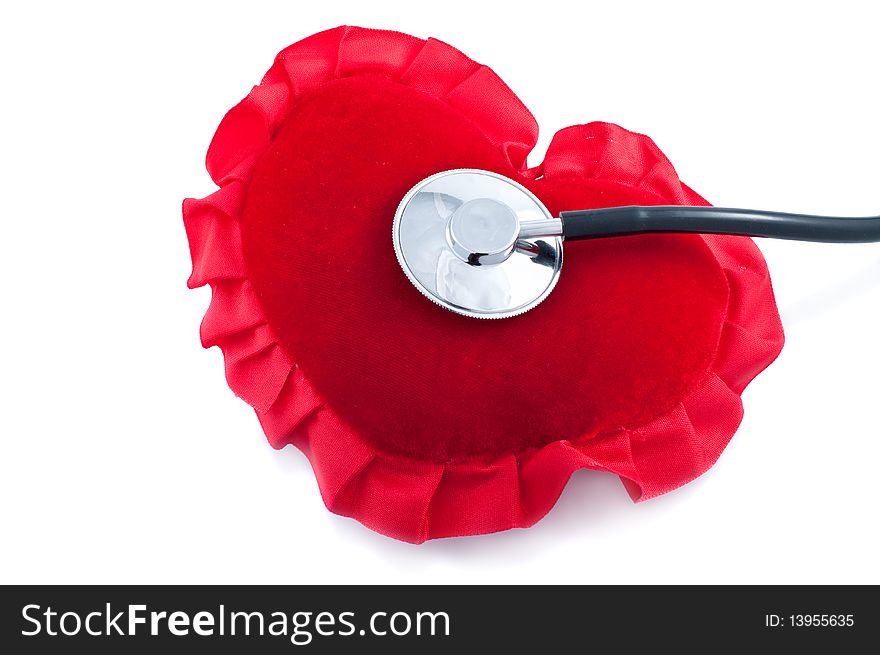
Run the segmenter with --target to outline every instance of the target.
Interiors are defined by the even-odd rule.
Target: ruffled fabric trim
[[[329,80],[376,72],[424,92],[461,111],[481,128],[516,170],[527,176],[596,178],[628,186],[683,204],[709,204],[680,182],[671,164],[650,139],[604,122],[575,126],[557,133],[540,168],[526,171],[525,160],[537,141],[537,122],[510,89],[491,71],[446,44],[392,32],[340,27],[308,38],[283,50],[260,84],[224,117],[208,150],[206,167],[220,189],[204,199],[184,201],[183,215],[193,263],[189,287],[212,286],[212,300],[201,326],[202,345],[222,348],[229,387],[254,408],[271,445],[277,449],[292,443],[309,457],[326,507],[335,513],[352,517],[377,532],[412,543],[447,536],[480,534],[533,525],[551,509],[574,470],[583,468],[616,473],[635,500],[644,500],[679,487],[705,472],[715,462],[742,420],[741,391],[777,355],[782,345],[782,333],[768,275],[759,251],[749,239],[708,236],[704,239],[726,274],[730,290],[728,311],[713,366],[672,412],[638,429],[584,436],[490,461],[427,462],[381,452],[352,430],[325,404],[273,334],[248,278],[242,255],[240,222],[247,185],[257,159],[265,151],[290,108],[298,100]]]

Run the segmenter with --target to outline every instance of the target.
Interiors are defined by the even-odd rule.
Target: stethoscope
[[[456,169],[435,174],[419,182],[403,197],[393,221],[393,246],[399,262],[408,279],[428,298],[446,309],[470,317],[493,319],[517,316],[535,307],[548,296],[557,283],[562,268],[562,240],[578,240],[655,233],[689,233],[734,235],[820,242],[852,243],[880,241],[880,216],[857,218],[827,217],[754,210],[696,206],[628,206],[563,212],[555,218],[534,194],[515,181],[495,173],[474,169]]]

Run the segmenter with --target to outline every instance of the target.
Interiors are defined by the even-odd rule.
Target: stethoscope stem
[[[624,206],[618,207],[562,212],[560,216],[561,225],[557,234],[568,240],[577,240],[654,233],[691,233],[735,235],[818,242],[845,243],[880,242],[880,216],[866,217],[837,217],[806,215],[757,210],[694,206]]]

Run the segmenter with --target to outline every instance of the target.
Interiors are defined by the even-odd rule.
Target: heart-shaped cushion
[[[529,187],[552,212],[629,204],[708,204],[679,180],[671,164],[648,138],[602,122],[570,127],[556,134],[540,167],[526,168],[525,159],[537,140],[537,123],[518,99],[493,72],[439,41],[359,28],[338,28],[308,38],[282,51],[260,85],[223,119],[208,153],[208,170],[222,189],[202,201],[187,201],[183,208],[194,264],[191,286],[211,283],[214,297],[202,327],[203,344],[224,349],[229,385],[256,409],[272,445],[293,443],[309,454],[327,507],[383,533],[410,541],[528,526],[548,512],[573,470],[584,467],[618,473],[635,499],[648,498],[688,482],[713,464],[742,419],[740,394],[747,383],[776,357],[784,341],[766,267],[757,247],[748,238],[687,235],[654,235],[568,243],[562,277],[555,291],[538,308],[510,320],[481,321],[446,312],[421,296],[401,272],[391,247],[391,222],[398,202],[411,186],[433,173],[454,168],[480,168],[503,174]]]

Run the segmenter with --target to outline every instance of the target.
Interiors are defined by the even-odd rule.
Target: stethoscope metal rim
[[[404,245],[401,241],[401,226],[408,206],[418,193],[422,192],[433,183],[451,176],[466,175],[484,178],[510,186],[532,203],[534,210],[541,213],[545,219],[553,220],[553,216],[536,196],[524,186],[511,179],[499,174],[479,169],[462,168],[442,171],[420,181],[405,194],[397,208],[392,225],[392,241],[396,258],[401,268],[411,283],[427,298],[436,304],[448,310],[467,317],[485,319],[498,319],[518,316],[536,307],[552,292],[558,281],[562,266],[562,238],[558,236],[542,238],[555,253],[555,258],[550,267],[536,265],[535,272],[549,273],[546,284],[525,301],[504,309],[489,309],[469,307],[438,295],[437,289],[431,289],[414,275],[407,260]],[[480,269],[488,270],[488,267],[473,267],[478,278]],[[524,253],[513,257],[527,257]],[[495,266],[504,267],[507,262]]]

